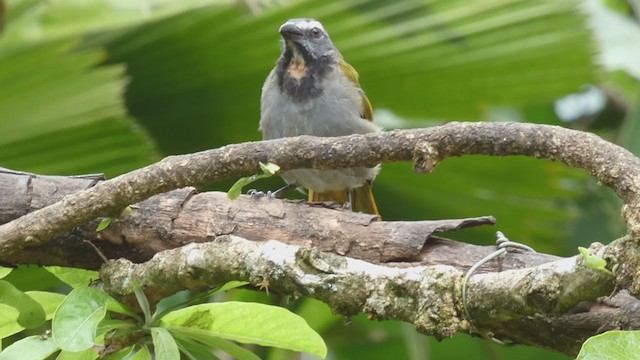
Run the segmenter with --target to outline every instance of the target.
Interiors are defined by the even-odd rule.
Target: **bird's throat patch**
[[[308,68],[306,63],[303,57],[298,51],[294,51],[289,65],[287,71],[292,78],[299,80],[306,76],[308,72]]]

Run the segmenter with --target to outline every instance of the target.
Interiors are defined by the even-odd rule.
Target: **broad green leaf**
[[[161,318],[166,313],[204,300],[213,294],[223,292],[249,284],[249,282],[241,281],[230,281],[218,288],[205,292],[195,294],[188,290],[183,290],[178,292],[159,301],[156,305],[156,309],[153,315],[153,320],[155,321]]]
[[[61,351],[59,355],[57,356],[56,360],[93,360],[98,358],[99,354],[91,348],[86,350],[77,352]]]
[[[6,348],[0,353],[0,360],[20,360],[24,359],[35,360],[44,360],[60,349],[52,338],[45,338],[37,335],[35,336],[30,336],[17,341]]]
[[[91,312],[86,312],[81,316],[75,316],[66,312],[61,312],[59,316],[56,315],[53,319],[55,322],[53,326],[54,337],[60,348],[69,351],[82,351],[93,347],[96,343],[96,336],[99,323],[103,320],[106,314],[106,306],[101,306],[96,308]],[[70,306],[65,306],[65,310]]]
[[[160,322],[161,326],[167,327],[172,331],[181,331],[192,328],[209,331],[211,335],[244,343],[252,343],[265,346],[279,347],[296,351],[307,352],[322,357],[326,356],[326,347],[321,337],[309,327],[302,318],[283,308],[256,303],[231,302],[196,305],[169,313]]]
[[[0,304],[0,339],[2,339],[17,333],[24,330],[24,327],[20,326],[17,320],[20,314],[18,310],[14,308],[4,304]]]
[[[41,305],[43,309],[45,314],[46,320],[50,320],[53,316],[57,308],[60,304],[65,298],[65,295],[58,293],[42,291],[28,291],[24,293],[32,298]]]
[[[178,346],[176,342],[173,337],[168,330],[160,327],[151,327],[151,332],[154,348],[154,355],[155,359],[160,360],[175,360],[180,358]]]
[[[13,44],[20,44],[30,41],[42,41],[110,29],[126,27],[170,15],[191,8],[220,2],[220,0],[183,0],[178,2],[162,0],[128,1],[112,1],[106,0],[74,1],[9,0],[9,6],[11,10],[7,14],[7,22],[14,26],[6,28],[3,41]],[[40,31],[34,31],[34,27]]]
[[[42,324],[45,320],[45,312],[40,304],[28,295],[18,289],[10,283],[0,279],[0,303],[8,305],[18,310],[20,314],[17,320],[20,326],[27,328],[33,328]]]
[[[52,323],[53,336],[60,348],[69,351],[82,351],[88,349],[94,345],[96,340],[96,333],[98,326],[106,314],[108,303],[116,303],[116,301],[107,294],[99,289],[87,287],[79,287],[70,292],[55,312]]]
[[[591,337],[583,344],[579,354],[576,360],[623,360],[632,359],[636,357],[638,353],[638,348],[640,348],[640,331],[619,331],[610,331]]]
[[[83,269],[63,267],[57,266],[48,266],[44,268],[50,272],[62,281],[74,288],[80,287],[89,286],[92,281],[99,279],[99,273],[96,271]]]
[[[3,278],[9,274],[13,269],[14,268],[4,267],[0,266],[0,279]]]
[[[112,175],[145,165],[156,157],[145,133],[138,130],[127,116],[121,95],[126,82],[121,66],[94,67],[102,60],[104,53],[98,50],[88,51],[71,51],[79,43],[74,39],[69,40],[26,45],[9,49],[0,40],[0,82],[4,84],[0,92],[0,161],[5,167],[41,173],[76,174],[101,172]],[[48,66],[38,66],[44,63]]]
[[[171,332],[176,336],[177,339],[183,339],[187,338],[205,345],[210,348],[222,350],[239,360],[258,360],[259,357],[247,349],[232,342],[213,335],[211,331],[194,328],[183,328]]]

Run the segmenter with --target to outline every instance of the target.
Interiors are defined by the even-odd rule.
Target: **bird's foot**
[[[270,190],[265,193],[265,192],[254,189],[251,189],[247,191],[247,195],[251,196],[253,198],[267,197],[271,199],[276,198],[281,198],[285,193],[294,188],[295,188],[295,185],[289,185],[289,184],[279,189],[274,191],[270,191]]]
[[[270,195],[272,194],[271,191],[267,191],[265,194],[265,192],[254,189],[251,189],[247,191],[247,195],[248,195],[253,198],[269,197],[273,197]]]

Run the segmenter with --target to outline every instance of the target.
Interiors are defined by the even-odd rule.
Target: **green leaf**
[[[616,330],[607,332],[588,338],[583,345],[578,355],[577,360],[623,360],[636,358],[640,347],[640,331],[620,331]]]
[[[20,314],[17,320],[20,326],[27,328],[33,328],[42,324],[45,320],[45,312],[40,304],[28,295],[18,289],[10,283],[0,279],[0,303],[6,304],[18,310]]]
[[[261,162],[259,162],[260,167],[264,174],[272,176],[276,174],[280,169],[281,168],[277,165],[273,163],[268,162],[270,163],[265,164]]]
[[[244,286],[250,284],[250,282],[246,281],[229,281],[219,288],[213,290],[211,294],[224,292],[226,291]]]
[[[119,330],[126,330],[131,331],[136,330],[140,328],[139,324],[134,323],[130,320],[125,320],[105,318],[104,320],[100,322],[96,331],[97,336],[103,335],[112,330],[118,329]]]
[[[159,327],[151,327],[151,333],[154,347],[154,351],[155,359],[160,360],[175,360],[180,358],[179,350],[176,342],[173,337],[167,329]]]
[[[115,312],[119,314],[126,315],[136,320],[141,323],[143,319],[131,309],[128,307],[112,298],[111,299],[111,300],[107,302],[107,310],[113,312]]]
[[[23,359],[36,360],[44,360],[54,353],[59,350],[59,349],[55,342],[52,338],[48,338],[44,339],[40,336],[36,335],[37,336],[30,336],[17,341],[6,348],[0,353],[0,360],[19,360]]]
[[[263,172],[262,174],[257,174],[247,177],[243,177],[237,180],[230,188],[227,193],[228,198],[232,200],[237,199],[240,195],[242,193],[243,187],[248,185],[256,181],[261,179],[268,178],[274,175],[278,172],[280,168],[277,164],[269,163],[265,164],[261,162],[258,164]]]
[[[326,346],[320,336],[308,326],[302,318],[283,308],[256,303],[231,302],[196,305],[169,313],[160,321],[161,325],[168,328],[172,331],[187,331],[191,328],[206,330],[213,336],[245,343],[251,343],[266,346],[278,347],[298,351],[303,351],[322,357],[326,356]]]
[[[181,328],[178,330],[173,330],[172,332],[176,337],[178,339],[183,339],[188,338],[206,345],[210,348],[219,349],[224,351],[239,360],[259,360],[259,358],[256,354],[241,346],[229,341],[213,335],[211,331],[193,328]]]
[[[52,323],[53,336],[60,348],[69,351],[81,351],[91,348],[95,343],[98,326],[105,317],[108,305],[117,303],[114,299],[104,292],[98,289],[89,287],[78,287],[69,293],[55,312]]]
[[[202,344],[190,339],[186,338],[182,338],[176,337],[176,341],[181,352],[187,356],[191,360],[219,360],[213,353],[212,349]],[[237,358],[235,359],[242,360]]]
[[[96,338],[98,326],[104,318],[106,314],[106,306],[101,306],[94,309],[89,313],[83,313],[77,316],[72,315],[62,311],[59,316],[56,315],[53,320],[58,322],[53,324],[54,337],[58,345],[63,349],[69,351],[80,351],[88,349],[96,345]]]
[[[188,290],[182,290],[172,295],[162,299],[157,303],[155,311],[153,315],[153,323],[169,312],[201,301],[216,293],[222,292],[249,284],[249,282],[241,281],[231,281],[218,288],[205,292],[195,294]]]
[[[110,29],[132,26],[138,23],[146,22],[180,12],[190,8],[218,2],[220,0],[182,0],[177,2],[162,0],[149,0],[137,3],[103,0],[82,1],[78,2],[68,1],[59,1],[24,0],[22,1],[12,1],[11,11],[7,12],[7,21],[13,26],[7,27],[4,41],[11,43],[20,44],[27,42],[48,40],[87,33],[93,33]],[[38,28],[38,36],[34,36],[33,29]]]
[[[157,158],[145,133],[135,128],[132,120],[128,118],[121,96],[126,81],[123,75],[124,68],[120,66],[94,67],[103,60],[104,53],[99,49],[91,51],[71,51],[78,44],[74,38],[70,40],[28,45],[8,49],[4,41],[0,43],[0,83],[6,84],[0,90],[0,158],[0,162],[6,167],[41,173],[75,174],[102,172],[113,175],[148,164],[150,160]],[[45,62],[47,67],[37,66]]]
[[[17,333],[25,329],[21,326],[17,322],[18,317],[20,314],[18,310],[14,308],[4,304],[0,304],[0,339],[2,339]]]
[[[86,350],[77,352],[61,351],[59,355],[57,356],[56,360],[93,360],[98,358],[99,354],[91,348]]]
[[[103,218],[98,225],[96,229],[96,232],[100,232],[104,230],[112,223],[113,219],[114,218],[106,217],[108,218]]]
[[[0,266],[0,279],[3,278],[9,274],[13,269],[14,268],[4,267]]]
[[[612,272],[606,268],[607,262],[602,258],[594,254],[591,254],[589,250],[583,247],[578,247],[579,252],[583,256],[584,264],[586,267],[602,271],[612,275]]]
[[[53,316],[60,303],[65,299],[65,295],[58,293],[42,291],[28,291],[24,293],[32,298],[41,305],[44,311],[46,320],[50,320]]]
[[[147,298],[143,290],[139,287],[137,287],[134,291],[135,296],[138,302],[138,304],[143,312],[145,321],[145,324],[149,325],[150,324],[152,320],[150,306]]]
[[[228,189],[227,195],[229,199],[234,200],[238,198],[242,193],[242,191],[243,187],[249,184],[254,181],[249,177],[242,177],[235,182],[229,190]]]
[[[18,322],[19,311],[16,309],[7,305],[0,304],[0,339],[4,338],[17,333],[25,329]],[[57,293],[41,291],[28,291],[24,293],[38,303],[42,308],[44,312],[46,321],[47,320],[51,319],[56,309],[65,297],[65,295]]]
[[[151,360],[150,353],[146,347],[139,348],[141,347],[135,345],[131,345],[131,346],[121,349],[119,351],[110,354],[105,357],[104,360],[128,360],[139,359]],[[145,350],[146,352],[146,358],[145,355]]]
[[[194,295],[191,291],[187,290],[182,290],[170,296],[166,297],[162,299],[156,304],[156,308],[153,316],[154,320],[162,317],[166,312],[174,310],[185,306],[193,299]]]
[[[92,281],[99,279],[99,274],[97,271],[82,269],[65,267],[55,266],[46,266],[45,269],[50,272],[59,279],[74,288],[86,286],[90,285]]]
[[[147,347],[145,346],[136,351],[133,355],[133,356],[126,360],[152,360],[152,357]]]

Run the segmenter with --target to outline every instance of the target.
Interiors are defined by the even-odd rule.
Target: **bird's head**
[[[322,82],[331,76],[335,76],[341,62],[343,62],[342,57],[333,44],[322,24],[315,19],[290,19],[279,28],[283,39],[283,51],[276,65],[276,72],[278,84],[281,90],[296,100],[303,101],[316,97],[323,93]]]
[[[294,57],[298,56],[302,57],[304,61],[309,62],[326,58],[333,58],[339,55],[327,32],[319,21],[312,19],[306,19],[291,19],[286,22],[280,27],[279,31],[283,39],[283,53],[291,52]]]

